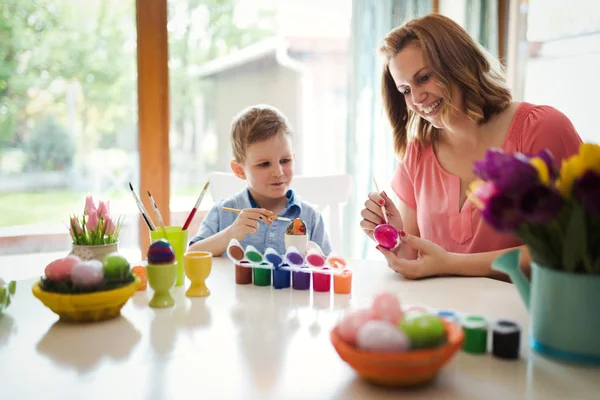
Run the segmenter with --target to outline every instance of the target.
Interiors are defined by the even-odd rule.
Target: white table
[[[153,309],[147,306],[151,290],[137,293],[123,308],[121,317],[105,322],[84,325],[63,323],[31,294],[32,279],[20,281],[13,302],[0,319],[0,398],[5,399],[270,399],[447,398],[470,399],[499,399],[600,398],[600,369],[578,367],[555,362],[530,352],[523,342],[522,357],[519,361],[503,361],[491,356],[459,353],[443,371],[434,383],[424,388],[400,392],[373,386],[360,380],[351,368],[340,359],[329,340],[329,331],[349,307],[356,308],[369,305],[374,294],[383,289],[395,291],[405,304],[417,304],[485,315],[489,318],[508,318],[516,321],[526,328],[527,313],[514,287],[508,283],[476,278],[441,278],[407,282],[378,261],[357,261],[351,263],[355,270],[352,296],[235,285],[232,263],[226,259],[216,258],[207,284],[213,293],[207,298],[186,298],[183,286],[173,289],[176,306],[169,309]]]

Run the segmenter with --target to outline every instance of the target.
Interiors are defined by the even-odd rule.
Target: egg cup
[[[212,265],[212,253],[204,251],[196,251],[185,253],[184,260],[185,274],[192,283],[186,292],[186,297],[206,297],[210,295],[210,291],[207,287],[205,281],[210,274]]]
[[[170,307],[174,305],[175,301],[171,295],[170,290],[175,284],[177,277],[177,262],[169,264],[148,264],[146,268],[147,282],[154,291],[154,294],[149,303],[149,307],[159,308]]]

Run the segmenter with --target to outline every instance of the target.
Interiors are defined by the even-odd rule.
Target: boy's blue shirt
[[[249,208],[258,208],[247,187],[234,196],[220,201],[213,206],[203,221],[196,236],[191,239],[190,245],[213,235],[232,225],[239,214],[229,211],[222,210],[222,207],[227,207],[240,209]],[[291,188],[286,194],[289,200],[285,209],[277,215],[291,219],[300,218],[305,222],[310,240],[318,244],[326,255],[331,254],[331,246],[329,238],[326,232],[321,214],[312,206],[300,198]],[[285,232],[289,222],[277,220],[273,220],[273,224],[269,226],[265,223],[259,223],[259,230],[254,234],[245,236],[240,243],[244,248],[249,245],[253,245],[257,250],[263,253],[269,246],[282,255],[286,253],[284,238]]]

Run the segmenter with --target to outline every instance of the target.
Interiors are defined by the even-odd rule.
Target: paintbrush
[[[384,205],[381,205],[381,209],[383,214],[383,218],[384,218],[386,224],[389,224],[387,213]],[[374,176],[373,178],[373,180],[375,187],[376,191],[380,194],[381,194]]]
[[[291,219],[274,215],[272,215],[268,217],[270,219],[284,221],[289,222],[293,221]],[[242,210],[226,207],[222,207],[222,210],[233,212],[240,213]]]
[[[159,224],[165,236],[166,239],[167,235],[163,219],[160,212],[158,207],[153,197],[149,191],[147,191],[149,197],[153,208],[157,218]]]
[[[199,207],[204,196],[209,186],[210,182],[211,181],[207,181],[196,202],[193,209],[191,211],[184,224],[182,228],[182,230],[187,230],[196,212]]]
[[[145,208],[140,200],[136,194],[132,185],[130,181],[129,183],[129,187],[138,208],[142,216],[150,231],[154,231],[156,229]]]

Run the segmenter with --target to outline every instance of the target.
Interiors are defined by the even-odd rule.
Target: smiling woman
[[[491,261],[507,249],[523,245],[515,236],[498,233],[482,219],[480,211],[467,199],[466,192],[474,178],[473,163],[483,158],[488,148],[503,148],[505,152],[537,153],[547,148],[559,162],[577,152],[581,140],[568,118],[552,107],[513,102],[497,62],[462,28],[449,18],[435,14],[412,20],[388,33],[380,49],[385,61],[382,79],[383,102],[392,127],[396,154],[400,159],[391,185],[400,200],[398,207],[386,193],[370,193],[362,213],[361,229],[371,238],[375,227],[383,222],[382,205],[387,209],[389,224],[407,233],[400,238],[403,244],[392,249],[378,248],[393,269],[409,278],[417,278],[446,274],[502,277],[490,269]],[[524,267],[530,262],[527,254],[522,261]]]

